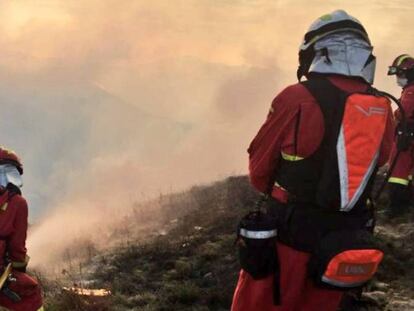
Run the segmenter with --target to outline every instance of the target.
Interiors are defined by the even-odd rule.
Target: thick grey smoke
[[[35,264],[37,255],[65,243],[76,233],[86,232],[109,217],[108,210],[123,214],[134,201],[146,200],[156,195],[233,174],[245,173],[247,166],[246,147],[263,120],[273,96],[286,84],[295,82],[298,46],[308,25],[317,17],[338,8],[346,9],[362,21],[370,34],[378,59],[377,86],[399,94],[394,81],[385,76],[387,66],[395,56],[413,50],[410,32],[414,5],[401,1],[347,1],[345,6],[342,1],[266,0],[247,1],[207,0],[147,1],[92,0],[86,1],[46,0],[38,2],[18,0],[0,3],[0,96],[2,111],[0,115],[0,142],[16,150],[24,159],[26,171],[24,192],[31,206],[32,219],[39,223],[31,234],[29,246]],[[72,230],[61,235],[62,227]]]

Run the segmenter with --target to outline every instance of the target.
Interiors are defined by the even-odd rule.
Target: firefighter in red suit
[[[32,311],[43,310],[42,303],[42,297],[40,287],[37,281],[26,273],[26,269],[29,259],[26,248],[26,241],[28,225],[28,208],[26,200],[22,197],[20,189],[22,185],[23,166],[18,156],[12,151],[0,146],[0,265],[3,272],[6,266],[11,263],[13,269],[4,287],[0,292],[0,306],[15,311]],[[17,296],[18,302],[12,298]]]
[[[388,208],[388,215],[392,217],[400,215],[407,210],[410,204],[412,190],[410,186],[411,182],[411,176],[414,165],[414,153],[413,144],[407,150],[400,152],[388,182],[389,183],[390,197],[390,204]],[[402,88],[402,92],[400,100],[401,104],[405,111],[408,124],[412,126],[414,123],[414,58],[407,54],[402,54],[395,59],[389,68],[388,75],[396,75],[397,84]],[[396,148],[394,146],[390,163],[392,163],[397,154]],[[395,114],[397,121],[400,121],[400,114],[398,109]]]
[[[271,196],[279,203],[284,204],[289,201],[291,194],[287,186],[281,185],[276,176],[291,163],[299,163],[312,157],[324,139],[326,122],[316,99],[303,84],[297,83],[284,89],[273,101],[266,120],[249,146],[249,174],[252,185],[259,191],[265,193],[271,184]],[[298,77],[306,76],[308,80],[318,77],[327,80],[337,92],[355,93],[367,91],[373,82],[375,67],[375,58],[372,54],[372,47],[365,30],[359,21],[342,10],[339,10],[321,17],[312,24],[300,49]],[[245,270],[241,271],[233,299],[231,311],[333,311],[338,309],[343,295],[343,291],[318,288],[307,276],[307,264],[311,254],[298,249],[279,240],[276,245],[279,256],[280,274],[280,305],[274,304],[272,298],[274,282],[273,276],[255,281]],[[372,162],[377,168],[387,163],[392,144],[394,129],[391,107],[389,104],[387,111],[381,110],[384,126],[377,152]],[[363,153],[362,146],[352,146],[350,152]],[[369,116],[380,112],[373,109],[360,112]],[[359,210],[365,209],[365,201],[360,204]],[[302,178],[293,174],[293,180]],[[371,180],[375,172],[371,171]],[[351,210],[350,214],[358,212]]]

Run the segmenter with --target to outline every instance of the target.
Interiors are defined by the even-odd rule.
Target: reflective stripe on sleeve
[[[407,179],[394,177],[390,177],[388,181],[391,183],[402,184],[400,185],[405,185],[405,186],[409,184],[409,180]]]
[[[304,159],[305,158],[295,155],[290,155],[283,152],[281,152],[282,157],[284,160],[291,161],[299,161]]]

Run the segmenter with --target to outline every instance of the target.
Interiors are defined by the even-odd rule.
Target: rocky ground
[[[70,272],[66,279],[86,287],[111,289],[112,295],[102,299],[88,299],[61,290],[61,281],[43,280],[46,294],[47,310],[115,310],[228,310],[239,269],[234,242],[234,233],[238,220],[255,202],[257,195],[250,186],[246,177],[233,177],[209,186],[192,188],[189,192],[169,196],[162,202],[166,217],[146,240],[128,244],[106,253],[98,255],[82,267],[82,273]],[[376,231],[381,240],[386,253],[385,259],[376,280],[368,287],[355,310],[375,311],[379,310],[402,311],[414,310],[414,228],[412,224],[414,217],[414,211],[393,220],[387,219],[380,211],[378,225]]]

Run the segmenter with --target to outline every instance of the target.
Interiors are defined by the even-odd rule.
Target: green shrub
[[[172,303],[181,303],[185,305],[190,305],[200,299],[201,295],[201,290],[194,283],[190,282],[186,282],[182,283],[172,283],[169,287],[167,294],[167,300]]]

